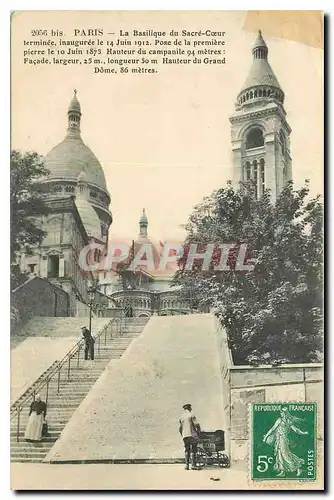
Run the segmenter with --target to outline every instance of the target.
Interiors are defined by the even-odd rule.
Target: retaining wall
[[[318,406],[318,441],[323,441],[324,402],[323,365],[314,363],[283,365],[278,366],[264,365],[256,367],[246,365],[238,366],[234,365],[231,353],[228,347],[226,332],[221,327],[218,321],[216,321],[216,328],[220,353],[221,371],[221,376],[225,397],[224,405],[228,421],[230,454],[232,461],[244,460],[248,456],[249,444],[249,427],[250,423],[249,412],[249,403],[256,402],[316,402]]]

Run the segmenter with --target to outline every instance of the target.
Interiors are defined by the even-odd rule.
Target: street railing
[[[49,394],[50,382],[56,379],[57,381],[57,394],[59,394],[61,389],[61,371],[65,368],[66,379],[64,380],[69,381],[71,377],[71,369],[73,369],[73,363],[70,362],[76,357],[75,367],[80,368],[80,354],[83,349],[84,351],[85,339],[82,338],[72,347],[60,361],[55,363],[46,377],[41,376],[41,379],[38,383],[38,379],[33,385],[33,389],[31,385],[24,394],[15,402],[11,406],[11,411],[10,420],[17,418],[16,433],[16,441],[19,442],[20,426],[20,417],[22,412],[25,408],[29,408],[32,402],[35,401],[36,394],[41,393],[44,388],[46,392],[45,399],[47,405]],[[113,326],[116,326],[116,336],[121,334],[123,328],[118,318],[112,318],[96,335],[92,335],[95,341],[97,355],[100,355],[101,344],[104,340],[104,346],[107,342],[108,332],[112,338]]]

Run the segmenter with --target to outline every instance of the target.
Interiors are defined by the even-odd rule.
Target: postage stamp
[[[293,479],[302,480],[316,480],[316,427],[317,407],[316,403],[289,403],[252,403],[251,412],[251,458],[250,462],[251,474],[251,480],[289,480]]]

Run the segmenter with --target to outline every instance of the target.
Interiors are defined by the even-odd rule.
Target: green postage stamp
[[[281,479],[316,480],[316,435],[317,407],[316,403],[290,403],[253,403],[251,409],[251,480],[276,480]]]

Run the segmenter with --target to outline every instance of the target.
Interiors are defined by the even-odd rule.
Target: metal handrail
[[[43,381],[47,381],[46,380],[53,369],[58,363],[56,360],[52,365],[47,368],[26,390],[11,404],[10,409],[11,411],[15,409],[15,407],[21,404],[21,401],[25,400],[26,397],[32,395],[35,386]]]
[[[80,354],[81,347],[85,344],[85,339],[80,339],[65,355],[55,366],[50,372],[46,378],[46,379],[41,381],[40,384],[35,387],[33,391],[27,395],[24,399],[19,402],[14,403],[11,407],[11,420],[17,416],[18,418],[17,441],[18,441],[19,428],[19,424],[20,414],[26,404],[31,397],[35,400],[35,395],[39,393],[46,385],[47,394],[48,396],[49,383],[57,373],[58,377],[58,387],[57,392],[59,393],[60,372],[66,363],[69,363],[68,371],[68,375],[67,379],[69,380],[70,374],[70,361],[77,353]],[[113,318],[93,337],[95,341],[99,338],[105,333],[106,335],[110,326],[115,322],[117,322],[117,318]],[[78,357],[78,365],[79,363],[79,355]]]

